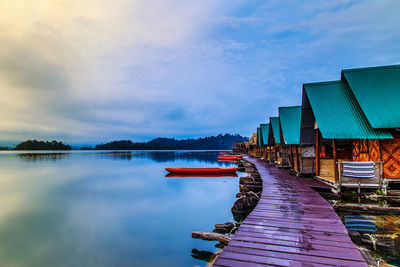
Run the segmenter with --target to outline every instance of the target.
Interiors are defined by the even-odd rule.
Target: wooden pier
[[[263,181],[263,191],[258,204],[242,224],[233,236],[229,244],[225,247],[216,260],[213,266],[338,266],[368,266],[361,254],[351,240],[339,217],[329,203],[309,186],[319,185],[317,181],[290,176],[286,171],[278,169],[266,162],[259,159],[246,157],[246,159],[255,165]]]

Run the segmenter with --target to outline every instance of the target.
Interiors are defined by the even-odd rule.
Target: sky
[[[292,0],[286,1],[266,0],[115,0],[111,1],[101,0],[0,0],[0,144],[7,144],[28,139],[49,140],[57,139],[72,144],[92,144],[123,139],[146,141],[159,136],[181,138],[215,135],[221,133],[238,133],[249,137],[258,124],[267,122],[268,117],[277,115],[278,106],[300,105],[302,83],[340,79],[340,69],[383,65],[400,64],[400,0],[328,0]]]

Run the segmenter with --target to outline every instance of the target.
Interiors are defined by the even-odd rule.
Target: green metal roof
[[[275,144],[279,144],[280,142],[280,132],[279,121],[279,117],[270,117],[270,123],[272,127],[272,132],[275,142]]]
[[[290,107],[279,107],[279,115],[283,137],[286,144],[300,144],[300,140],[301,118],[301,113],[302,107],[300,106],[292,106]]]
[[[269,124],[260,124],[262,139],[263,146],[264,145],[268,145],[269,128]]]
[[[371,125],[375,128],[389,128],[400,127],[400,65],[395,65],[393,66],[373,67],[369,68],[351,69],[343,70],[342,75],[347,81],[360,106]]]
[[[260,148],[262,146],[261,141],[261,129],[259,126],[257,129],[257,143]]]
[[[379,139],[392,138],[392,135],[385,129],[374,129],[369,123],[361,109],[356,99],[352,93],[347,83],[339,81],[333,81],[331,82],[326,82],[305,84],[303,85],[312,108],[314,115],[323,138],[332,139]]]

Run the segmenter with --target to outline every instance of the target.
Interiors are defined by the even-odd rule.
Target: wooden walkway
[[[232,239],[219,255],[213,266],[343,266],[368,266],[358,250],[349,237],[346,230],[339,217],[329,203],[316,192],[310,188],[310,185],[319,185],[319,182],[309,179],[303,179],[289,175],[287,171],[276,168],[262,160],[246,157],[250,162],[254,163],[260,174],[263,181],[263,189],[260,201],[233,236]]]

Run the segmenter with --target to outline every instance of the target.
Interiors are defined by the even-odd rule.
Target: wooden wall
[[[283,167],[291,167],[290,164],[290,150],[288,146],[284,146],[286,147],[281,147],[281,154],[280,152],[282,160],[281,165]]]
[[[335,171],[334,167],[336,164],[334,163],[334,159],[320,159],[320,177],[325,179],[331,181],[335,182]]]
[[[380,139],[382,140],[375,139],[365,140],[367,139],[357,140],[353,140],[352,159],[355,161],[384,161],[384,169],[383,174],[384,178],[400,178],[400,133],[397,131],[392,131],[393,139]]]
[[[400,133],[397,131],[393,131],[392,134],[394,138],[390,139],[381,140],[381,159],[384,163],[384,178],[400,178]]]

